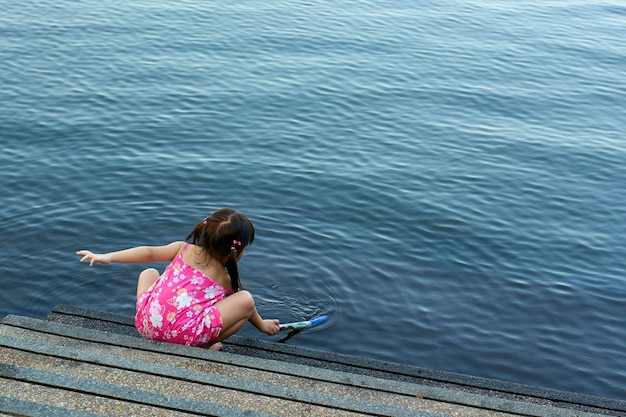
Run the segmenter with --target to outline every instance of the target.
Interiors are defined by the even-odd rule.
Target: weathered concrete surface
[[[239,337],[230,338],[221,352],[143,340],[137,335],[130,317],[69,306],[57,306],[45,320],[14,316],[6,316],[0,326],[0,414],[32,416],[140,416],[198,415],[215,416],[354,416],[358,415],[431,417],[436,416],[573,416],[626,415],[626,402],[425,369]]]

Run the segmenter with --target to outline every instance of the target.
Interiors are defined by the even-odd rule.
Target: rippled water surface
[[[144,265],[87,266],[78,263],[75,249],[103,251],[183,239],[194,225],[217,207],[234,206],[250,216],[257,229],[257,239],[240,264],[244,285],[254,293],[262,315],[291,321],[329,313],[329,323],[293,338],[287,343],[427,367],[626,400],[626,356],[624,334],[626,323],[626,100],[626,6],[616,1],[380,1],[238,2],[137,0],[0,2],[0,196],[0,279],[2,283],[0,314],[43,315],[60,302],[133,315],[136,276]],[[244,335],[266,338],[248,326]]]

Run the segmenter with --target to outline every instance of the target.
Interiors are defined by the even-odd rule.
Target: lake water
[[[79,263],[75,250],[109,251],[137,245],[155,245],[183,239],[195,224],[218,207],[233,206],[249,216],[257,230],[257,238],[240,264],[243,284],[255,295],[262,316],[291,321],[328,313],[330,322],[288,340],[290,344],[626,400],[626,116],[626,4],[616,1],[431,1],[394,0],[374,2],[313,0],[304,2],[243,0],[238,2],[137,0],[61,1],[35,0],[27,2],[0,1],[0,195],[0,279],[2,284],[0,314],[43,316],[56,304],[70,304],[133,315],[136,277],[144,265],[101,265],[91,268]],[[249,326],[241,334],[273,340]]]

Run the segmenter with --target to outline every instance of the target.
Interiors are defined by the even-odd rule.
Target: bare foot
[[[218,342],[213,344],[208,347],[209,350],[215,350],[217,351],[222,350],[223,346],[221,342]]]

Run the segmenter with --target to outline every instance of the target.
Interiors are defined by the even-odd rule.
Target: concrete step
[[[96,387],[88,393],[110,395],[115,384],[123,389],[117,394],[119,399],[144,398],[144,404],[158,404],[152,390],[146,391],[145,387],[160,387],[156,393],[166,397],[169,392],[192,392],[194,398],[198,398],[200,390],[206,394],[202,401],[219,402],[223,405],[235,403],[248,410],[286,415],[310,415],[331,416],[335,415],[426,416],[441,411],[463,412],[463,415],[485,415],[484,410],[474,410],[465,406],[428,401],[418,397],[419,386],[362,376],[338,373],[310,367],[199,349],[153,342],[133,337],[21,317],[7,316],[0,327],[0,356],[13,368],[27,369],[21,377],[24,382],[42,381],[50,385],[56,376],[59,380],[54,385],[73,390],[90,384]],[[74,384],[67,384],[70,377],[78,377]],[[234,415],[231,409],[223,415]],[[202,408],[196,407],[190,411],[197,412]]]
[[[130,317],[69,306],[57,306],[45,320],[7,315],[0,324],[0,381],[6,388],[0,398],[0,411],[14,415],[229,415],[345,416],[362,415],[399,416],[500,416],[515,415],[581,417],[604,415],[625,415],[625,402],[528,387],[522,395],[518,392],[523,386],[512,385],[517,391],[509,392],[507,383],[433,371],[268,342],[238,337],[230,338],[221,352],[144,340],[135,331]],[[551,399],[535,396],[537,392],[553,394]]]
[[[382,361],[322,351],[233,335],[225,344],[225,351],[248,357],[270,359],[284,363],[300,364],[353,375],[362,375],[402,382],[408,382],[421,386],[425,398],[448,402],[479,406],[498,411],[516,411],[526,404],[527,413],[533,404],[544,405],[555,408],[565,414],[567,410],[614,415],[626,415],[626,401],[617,400],[509,382]],[[47,319],[53,321],[91,328],[101,328],[110,332],[140,337],[134,327],[133,318],[112,313],[105,313],[74,306],[60,305],[52,310]],[[545,410],[538,408],[533,415],[541,415]]]

